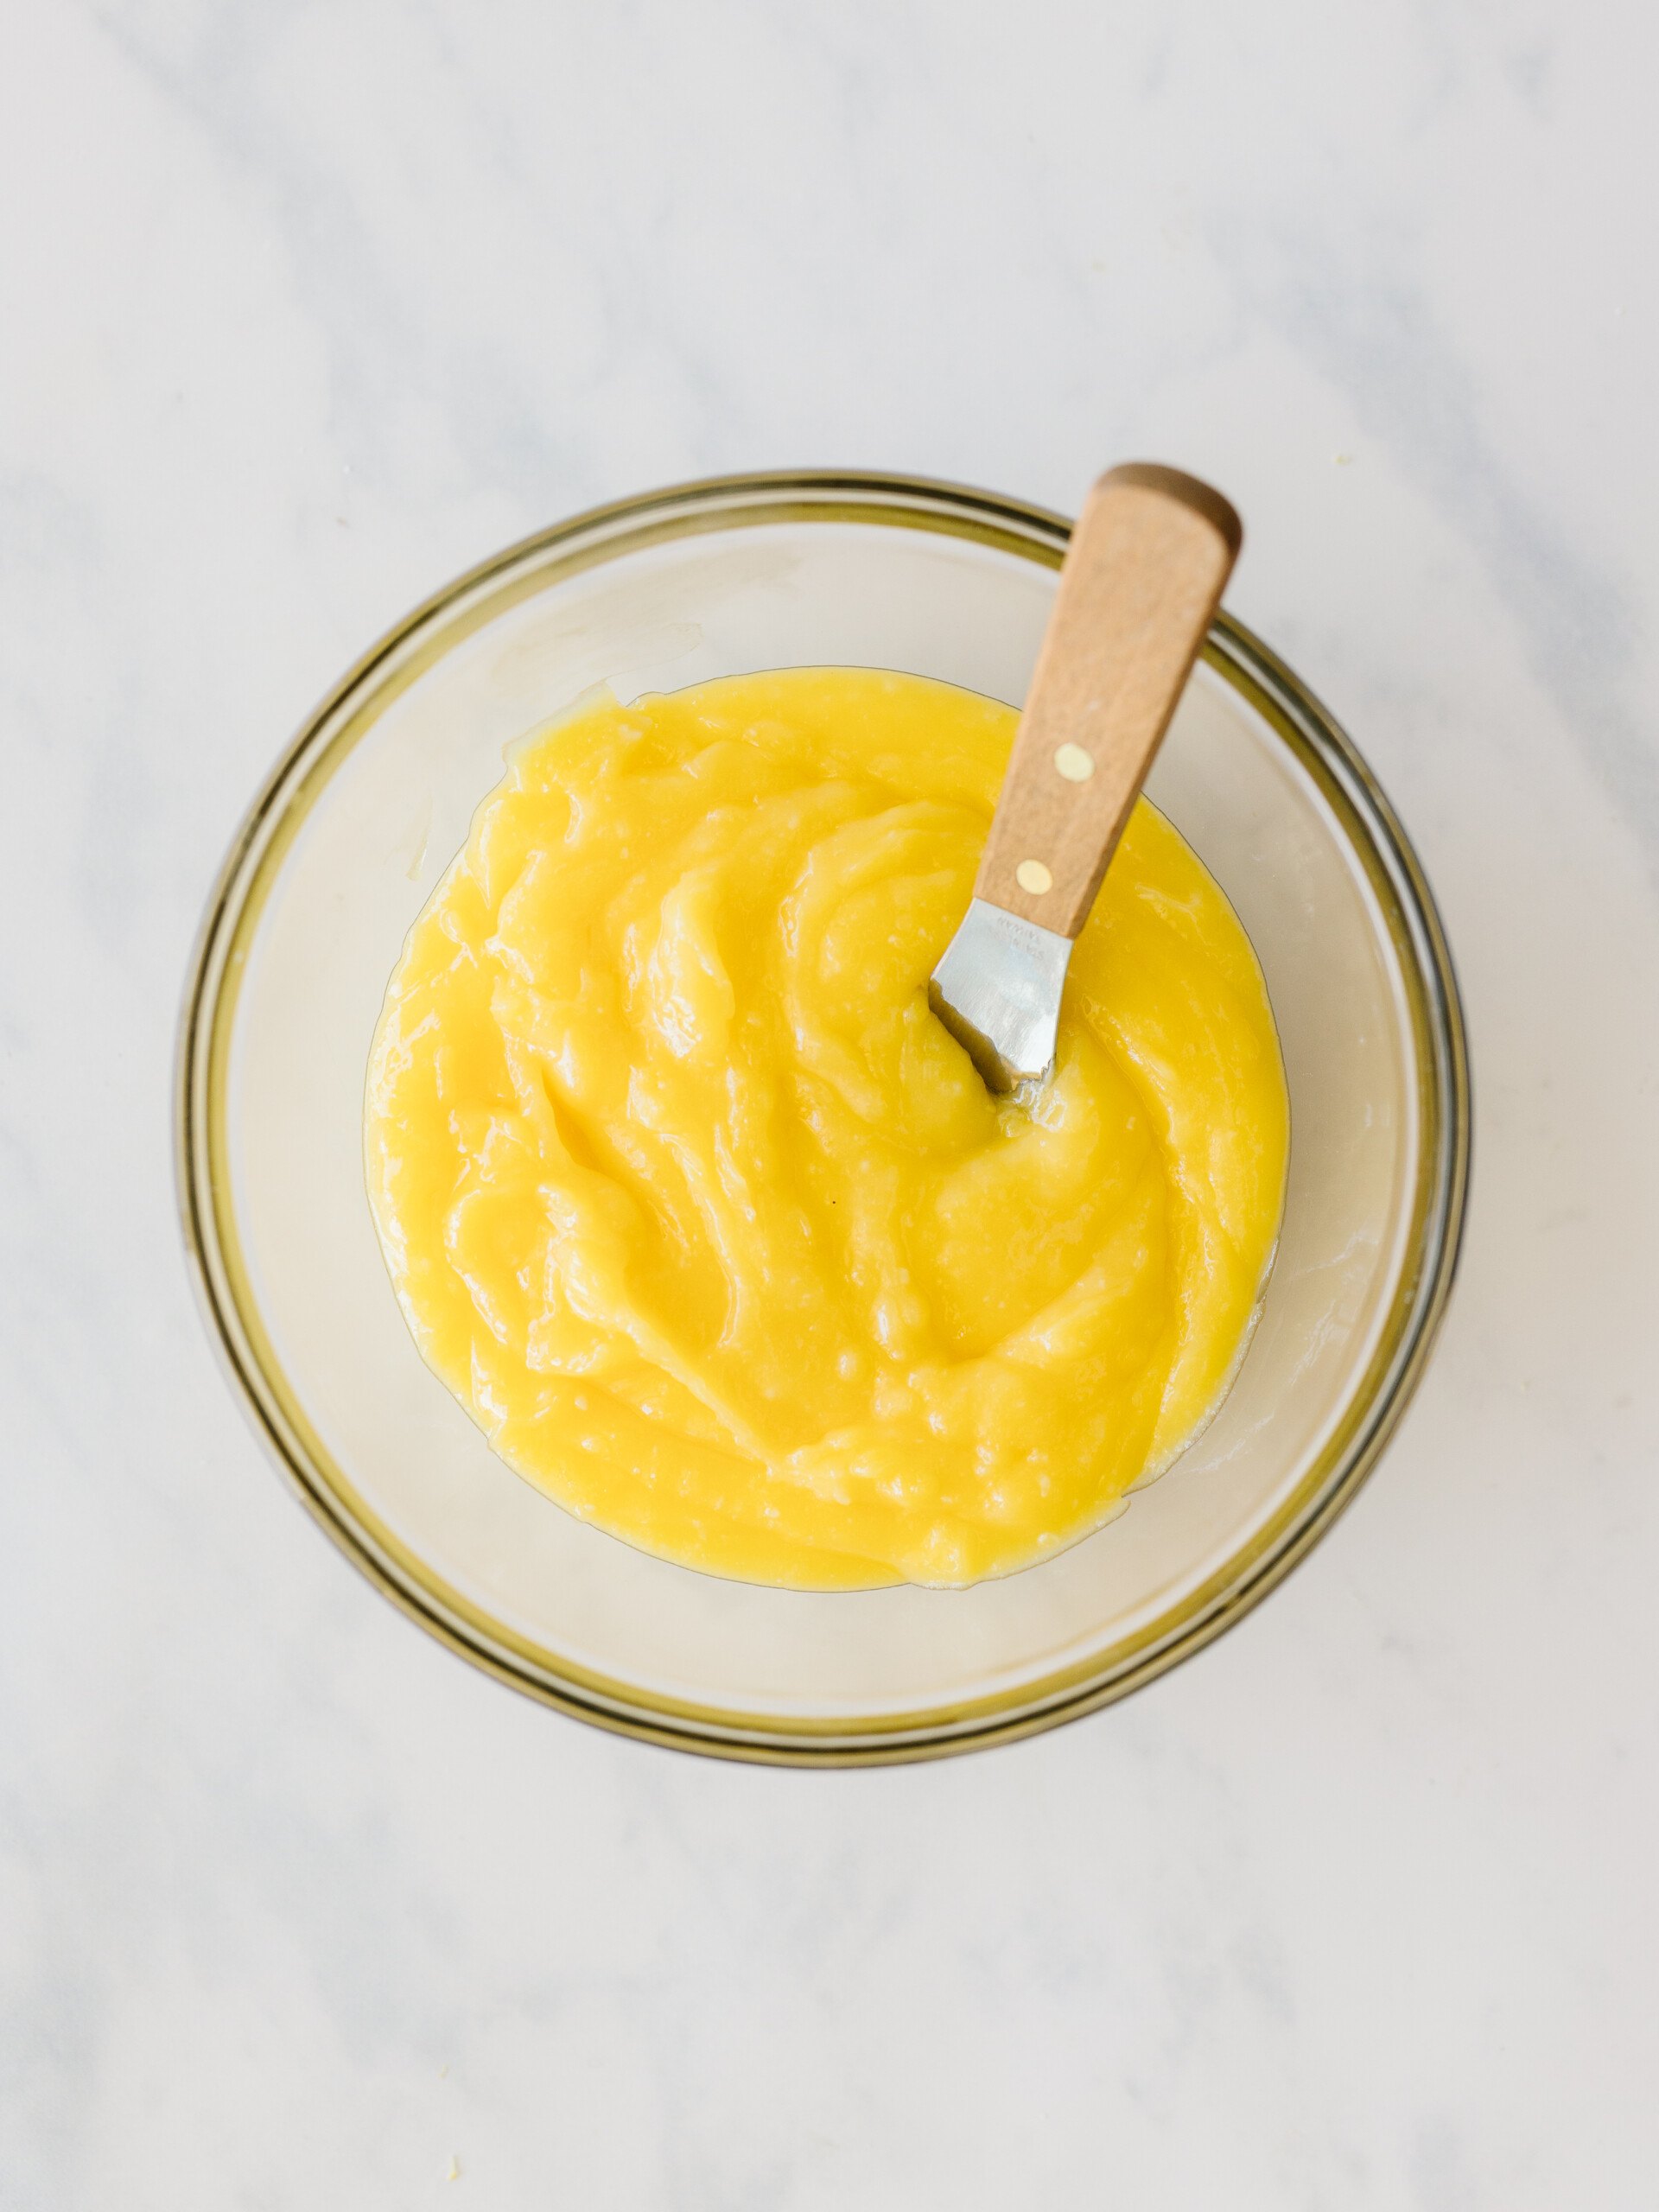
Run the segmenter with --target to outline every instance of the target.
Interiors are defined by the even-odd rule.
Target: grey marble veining
[[[0,909],[0,2207],[29,2212],[316,2208],[1189,2206],[1525,2212],[1655,2201],[1659,1408],[1659,681],[1653,82],[1659,19],[1622,0],[1452,7],[1157,4],[620,5],[17,0],[0,77],[0,732],[9,851]],[[1306,1567],[1237,1632],[1128,1705],[1021,1748],[932,1768],[836,1777],[728,1770],[613,1741],[532,1708],[448,1658],[371,1593],[281,1491],[223,1388],[190,1301],[173,1214],[168,1094],[176,1002],[203,896],[242,808],[300,715],[385,626],[466,563],[565,512],[669,480],[736,467],[836,462],[955,476],[1071,508],[1099,465],[1132,453],[1175,460],[1226,486],[1250,531],[1230,601],[1330,700],[1377,767],[1431,869],[1468,993],[1480,1119],[1464,1274],[1434,1369],[1371,1487]]]

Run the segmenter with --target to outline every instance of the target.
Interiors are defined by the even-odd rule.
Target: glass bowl
[[[876,1763],[963,1751],[1056,1724],[1122,1695],[1198,1649],[1255,1604],[1320,1536],[1370,1470],[1420,1377],[1451,1286],[1463,1215],[1470,1130],[1465,1046],[1452,963],[1423,874],[1385,798],[1348,738],[1269,650],[1224,615],[1215,625],[1147,787],[1230,894],[1259,956],[1280,1027],[1292,1106],[1292,1150],[1283,1235],[1260,1322],[1233,1389],[1203,1437],[1115,1522],[1051,1561],[969,1590],[809,1594],[739,1585],[664,1563],[576,1521],[510,1471],[416,1354],[386,1278],[364,1191],[360,1122],[369,1041],[405,933],[503,768],[503,747],[602,679],[625,697],[779,665],[836,664],[911,671],[1017,703],[1023,698],[1069,534],[1064,518],[1014,501],[918,480],[818,472],[727,479],[638,498],[563,523],[486,563],[429,601],[364,657],[302,729],[247,816],[212,897],[188,987],[180,1046],[177,1138],[185,1230],[210,1327],[258,1432],[318,1521],[371,1580],[437,1637],[518,1688],[594,1723],[690,1750],[802,1764]]]

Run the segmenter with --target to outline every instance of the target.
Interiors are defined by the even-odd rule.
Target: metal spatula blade
[[[968,1052],[992,1091],[1042,1081],[1053,1065],[1061,997],[1069,959],[1198,654],[1242,543],[1242,524],[1230,503],[1198,480],[1154,464],[1129,464],[1110,470],[1094,487],[1075,528],[966,917],[933,971],[928,995],[934,1012]]]
[[[932,1010],[971,1056],[988,1089],[1003,1093],[1044,1077],[1054,1059],[1060,997],[1074,941],[976,897],[930,979],[929,997]]]

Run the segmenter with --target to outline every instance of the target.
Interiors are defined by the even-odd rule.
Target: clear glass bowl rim
[[[1334,718],[1271,649],[1224,612],[1213,623],[1204,657],[1262,716],[1313,776],[1368,877],[1390,933],[1406,990],[1419,1073],[1420,1152],[1406,1262],[1375,1353],[1325,1450],[1281,1510],[1213,1578],[1143,1638],[1084,1670],[1028,1685],[966,1713],[955,1707],[872,1731],[867,1721],[780,1728],[778,1720],[671,1705],[627,1686],[594,1683],[550,1669],[483,1615],[445,1599],[418,1559],[366,1527],[344,1501],[261,1325],[232,1218],[227,1109],[229,1056],[241,967],[284,851],[355,740],[394,696],[483,622],[562,577],[661,541],[772,522],[856,522],[942,532],[1058,568],[1071,535],[1065,517],[1017,499],[934,480],[876,472],[805,470],[737,474],[674,486],[585,512],[518,542],[465,573],[404,618],[349,670],[301,728],[244,817],[212,889],[188,969],[178,1039],[175,1114],[175,1171],[187,1255],[208,1333],[255,1432],[308,1509],[360,1573],[430,1633],[483,1670],[572,1717],[666,1746],[772,1764],[838,1766],[887,1764],[952,1754],[1033,1733],[1092,1711],[1147,1683],[1218,1636],[1268,1593],[1331,1526],[1368,1478],[1416,1389],[1443,1318],[1459,1256],[1471,1165],[1471,1106],[1466,1037],[1455,971],[1435,903],[1411,843],[1363,758]]]

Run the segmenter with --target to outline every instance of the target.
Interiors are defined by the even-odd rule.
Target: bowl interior
[[[429,1622],[521,1681],[608,1718],[732,1744],[938,1744],[1106,1688],[1204,1631],[1275,1555],[1301,1542],[1376,1421],[1423,1237],[1421,990],[1368,825],[1220,633],[1189,687],[1148,788],[1231,897],[1262,961],[1283,1043],[1292,1109],[1291,1172],[1281,1248],[1260,1323],[1231,1395],[1198,1444],[1110,1526],[1039,1567],[967,1591],[810,1595],[741,1586],[664,1564],[576,1522],[510,1472],[415,1352],[385,1276],[364,1192],[360,1127],[368,1044],[404,936],[503,767],[503,747],[603,679],[625,698],[737,672],[812,663],[890,666],[1021,701],[1055,587],[1056,532],[1017,537],[910,518],[760,507],[529,550],[440,602],[365,664],[284,766],[227,881],[209,1000],[203,1117],[212,1171],[212,1303],[260,1419],[321,1515]]]

